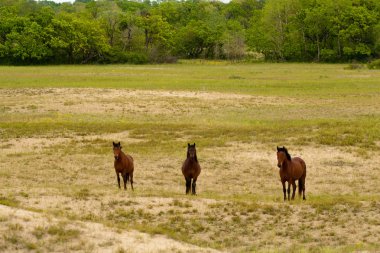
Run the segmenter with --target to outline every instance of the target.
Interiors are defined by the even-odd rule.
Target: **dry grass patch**
[[[191,85],[180,90],[162,88],[157,90],[84,88],[2,89],[0,93],[0,221],[1,225],[0,251],[49,251],[160,252],[211,252],[215,249],[231,252],[337,252],[374,251],[379,248],[379,183],[379,99],[373,81],[358,88],[342,76],[336,83],[328,80],[342,73],[329,72],[320,80],[316,70],[296,73],[292,70],[276,69],[277,76],[267,76],[265,65],[259,65],[260,72],[250,68],[248,72],[223,73],[233,85],[218,90],[216,85],[211,87],[213,91],[191,89]],[[307,201],[284,202],[276,162],[276,145],[286,145],[292,156],[301,156],[307,163],[306,194]],[[113,166],[112,141],[121,141],[124,150],[135,158],[135,192],[118,190]],[[196,142],[202,172],[197,182],[198,196],[185,196],[185,183],[180,168],[186,156],[187,142]],[[121,65],[117,73],[104,73],[110,78],[126,77],[128,69]],[[307,74],[318,78],[305,83],[303,77]],[[224,82],[223,75],[216,77],[211,83]],[[317,65],[323,70],[337,67]],[[351,76],[356,73],[343,73]],[[11,229],[13,233],[4,233]]]
[[[218,252],[211,249],[205,249],[171,240],[161,236],[153,236],[135,231],[128,231],[118,232],[101,224],[90,222],[84,222],[68,220],[61,217],[53,217],[46,215],[23,210],[0,206],[0,215],[7,218],[2,221],[2,225],[0,231],[3,236],[0,239],[0,248],[5,251],[18,251],[27,252],[31,251],[46,252],[56,251],[85,252],[101,251],[104,252],[116,252],[121,249],[127,249],[127,252],[165,252],[169,251],[174,252]],[[12,231],[7,233],[5,231]]]

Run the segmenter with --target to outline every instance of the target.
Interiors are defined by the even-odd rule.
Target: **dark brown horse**
[[[292,200],[295,197],[296,185],[295,181],[298,180],[299,196],[303,191],[303,200],[305,200],[305,190],[306,168],[306,164],[302,159],[298,157],[292,158],[285,147],[277,147],[277,159],[278,163],[277,165],[280,169],[279,173],[280,175],[283,188],[284,200],[286,200],[286,191],[285,182],[288,182],[288,200],[290,200],[290,185],[294,186],[293,187]]]
[[[201,171],[201,168],[198,162],[197,157],[195,143],[191,146],[188,142],[187,157],[187,158],[184,162],[182,168],[182,172],[185,178],[186,182],[186,193],[187,195],[190,191],[190,186],[193,193],[191,194],[196,195],[196,182],[199,175]]]
[[[115,161],[114,162],[114,166],[117,177],[118,185],[120,190],[120,179],[119,174],[121,174],[123,178],[124,186],[125,191],[126,189],[126,185],[129,178],[130,182],[132,190],[133,190],[133,176],[134,166],[133,159],[130,155],[126,154],[122,151],[121,150],[122,148],[120,142],[117,143],[113,142],[113,149]]]

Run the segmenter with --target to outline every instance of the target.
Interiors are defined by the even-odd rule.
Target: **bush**
[[[265,55],[262,53],[257,52],[253,51],[248,51],[245,53],[244,60],[247,62],[264,62],[265,60]]]
[[[173,56],[167,51],[166,50],[155,47],[153,47],[149,52],[149,62],[156,63],[176,63],[178,60],[178,58],[174,56]]]
[[[380,69],[380,59],[378,59],[373,61],[369,63],[368,64],[368,68],[371,69]]]
[[[343,69],[350,70],[362,69],[366,66],[365,65],[355,62],[354,62],[350,64],[346,67]]]
[[[148,58],[146,54],[145,53],[135,52],[124,52],[117,50],[111,50],[107,56],[105,58],[105,63],[121,63],[140,64],[144,64],[148,62]]]
[[[321,49],[320,55],[320,59],[325,62],[333,62],[337,60],[337,55],[335,51],[336,50],[326,49]]]

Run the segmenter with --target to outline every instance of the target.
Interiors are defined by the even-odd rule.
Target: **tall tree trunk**
[[[317,60],[319,63],[320,59],[320,44],[319,37],[317,34],[317,51],[318,49],[317,56]]]
[[[145,49],[148,50],[149,44],[149,33],[148,29],[145,29]]]
[[[305,58],[306,55],[306,50],[307,52],[306,45],[306,41],[305,32],[303,29],[302,33],[303,39],[303,52],[304,50],[303,54]]]
[[[132,38],[132,32],[131,28],[128,27],[128,38],[127,36],[128,42],[129,50],[131,50]]]
[[[340,59],[341,57],[341,48],[340,37],[338,33],[338,55]]]

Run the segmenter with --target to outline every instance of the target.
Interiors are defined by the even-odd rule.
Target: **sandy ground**
[[[350,148],[315,145],[311,146],[290,147],[289,151],[292,156],[301,156],[307,163],[306,192],[307,202],[283,203],[281,185],[276,164],[276,149],[263,143],[249,142],[230,142],[218,148],[198,147],[198,157],[203,170],[198,181],[198,197],[184,197],[184,181],[179,168],[185,156],[160,156],[160,152],[147,156],[130,150],[137,164],[135,174],[135,192],[118,190],[112,165],[113,161],[111,146],[108,154],[91,152],[82,143],[101,145],[117,140],[130,144],[139,144],[144,138],[132,138],[128,131],[122,130],[117,133],[55,136],[47,135],[1,139],[0,148],[0,179],[1,189],[0,200],[14,200],[17,204],[13,207],[0,205],[0,251],[21,252],[35,251],[54,252],[218,252],[203,242],[214,242],[228,251],[242,252],[260,249],[277,250],[301,244],[307,248],[338,247],[349,244],[360,245],[364,244],[379,245],[380,223],[380,203],[377,198],[380,191],[379,155],[377,151],[368,151],[368,159],[356,154]],[[202,92],[96,89],[5,89],[0,92],[0,110],[5,113],[0,117],[22,117],[53,113],[88,115],[99,117],[127,114],[131,117],[143,117],[147,115],[179,115],[211,113],[227,108],[233,111],[275,107],[302,106],[304,102],[300,99],[281,97],[268,97],[212,92]],[[160,235],[153,235],[136,230],[158,226],[170,227],[172,223],[181,235],[191,234],[195,238],[192,244]],[[361,201],[349,201],[343,198],[339,204],[330,203],[324,199],[337,195],[358,197]],[[48,232],[51,227],[63,227],[63,235]],[[80,231],[74,238],[65,239],[65,232]],[[345,109],[347,113],[358,112],[363,109],[352,106]],[[126,223],[138,220],[128,230]],[[187,230],[198,226],[201,232]],[[200,241],[204,247],[196,246]],[[377,248],[368,250],[375,253]],[[58,154],[51,151],[57,148]],[[115,220],[124,226],[119,227]],[[272,112],[266,112],[269,118]],[[42,238],[35,234],[42,233]]]
[[[7,110],[16,113],[23,113],[32,110],[39,113],[48,112],[75,113],[79,114],[92,113],[109,113],[113,114],[128,113],[141,113],[148,112],[152,114],[173,113],[178,115],[195,103],[207,103],[209,107],[229,106],[236,107],[259,106],[281,104],[288,105],[297,103],[296,99],[245,95],[214,92],[160,91],[143,90],[101,89],[85,88],[87,89],[57,88],[50,89],[6,89],[1,91],[0,96],[2,103]],[[23,100],[23,104],[18,102]]]
[[[137,253],[162,252],[220,252],[216,250],[202,248],[173,240],[161,235],[154,236],[136,231],[116,231],[98,223],[88,222],[74,222],[70,221],[70,229],[79,231],[78,237],[76,243],[80,245],[84,252],[88,251],[95,252],[115,252],[125,250],[125,252]],[[50,216],[35,212],[0,205],[0,215],[3,219],[0,231],[2,235],[13,233],[12,228],[18,226],[22,228],[18,236],[29,239],[31,241],[36,240],[31,236],[37,227],[47,230],[50,227],[63,222],[60,220]],[[58,247],[54,248],[53,252],[65,252],[73,250],[77,246],[71,242],[62,242]],[[18,252],[26,252],[29,250],[20,250],[16,248],[8,248],[7,251]],[[41,240],[49,243],[48,235]],[[3,220],[6,216],[6,221]]]

